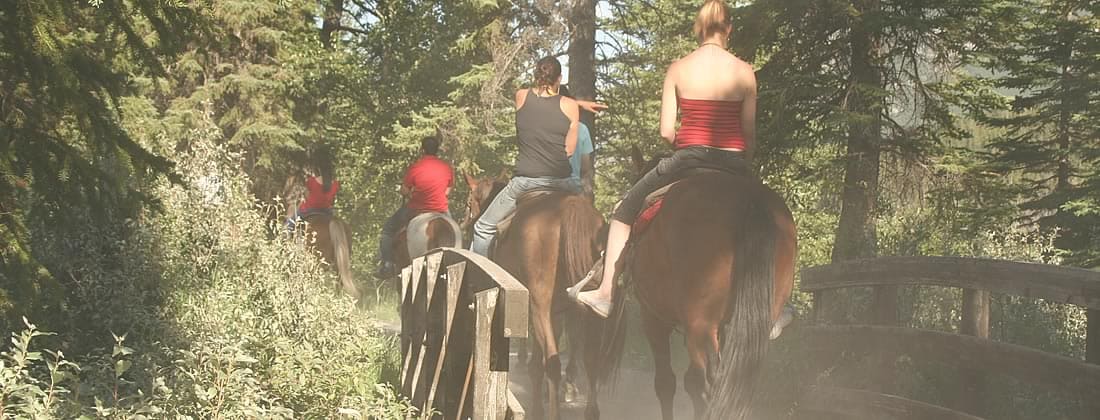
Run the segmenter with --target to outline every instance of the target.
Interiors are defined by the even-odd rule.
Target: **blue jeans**
[[[402,205],[399,209],[384,222],[379,240],[379,258],[382,263],[394,264],[394,259],[393,244],[395,235],[409,222],[409,217],[410,211],[406,206]]]
[[[505,218],[516,210],[518,198],[529,191],[548,189],[579,193],[579,183],[570,178],[531,178],[518,176],[512,178],[480,216],[474,226],[474,234],[470,250],[484,256],[488,256],[490,245],[497,232],[497,225]]]

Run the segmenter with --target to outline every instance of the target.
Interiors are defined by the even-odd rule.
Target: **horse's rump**
[[[444,213],[434,212],[428,212],[414,216],[407,224],[405,229],[406,239],[406,244],[410,256],[415,258],[434,248],[460,246],[462,237],[459,225],[451,217]]]
[[[780,197],[753,177],[712,172],[686,177],[671,187],[646,230],[632,234],[631,247],[626,253],[624,270],[649,322],[682,327],[691,348],[705,353],[708,395],[715,396],[707,410],[722,416],[709,418],[740,418],[745,412],[767,343],[773,303],[783,301],[790,292],[788,284],[793,278],[794,228],[790,213]],[[619,309],[612,316],[613,331],[608,334],[612,339],[605,343],[604,360],[614,370],[624,346],[625,319],[622,310],[626,288],[620,288],[616,294],[614,306]]]

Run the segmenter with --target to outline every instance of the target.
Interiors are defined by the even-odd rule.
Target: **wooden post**
[[[816,291],[812,293],[812,319],[815,324],[821,324],[825,322],[826,291]]]
[[[990,335],[990,292],[981,290],[963,289],[961,323],[959,329],[961,334],[973,336],[979,338],[988,339]],[[987,386],[986,376],[982,371],[971,369],[962,369],[960,381],[961,391],[956,394],[958,398],[954,405],[958,409],[977,416],[983,416],[986,411],[985,403]]]
[[[990,294],[988,291],[964,289],[963,293],[962,312],[962,323],[959,331],[963,334],[988,339],[990,335]]]
[[[491,369],[493,319],[496,312],[497,301],[499,290],[495,288],[477,293],[475,300],[476,323],[475,328],[473,396],[473,419],[503,420],[507,409],[507,372],[496,372]]]

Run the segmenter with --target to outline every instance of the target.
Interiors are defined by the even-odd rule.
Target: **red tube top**
[[[745,150],[745,142],[741,127],[741,101],[703,100],[678,98],[680,113],[680,126],[673,146],[678,149],[694,146],[708,146],[717,148]]]

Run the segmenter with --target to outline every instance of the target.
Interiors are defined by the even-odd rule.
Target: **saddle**
[[[707,166],[703,167],[691,168],[680,171],[677,175],[675,180],[647,195],[642,206],[643,210],[639,214],[634,223],[631,231],[639,234],[643,233],[649,226],[653,220],[659,213],[663,205],[665,197],[672,188],[679,183],[692,177],[708,174],[727,174],[737,176],[753,176],[750,171],[733,170],[725,168],[713,167]]]

